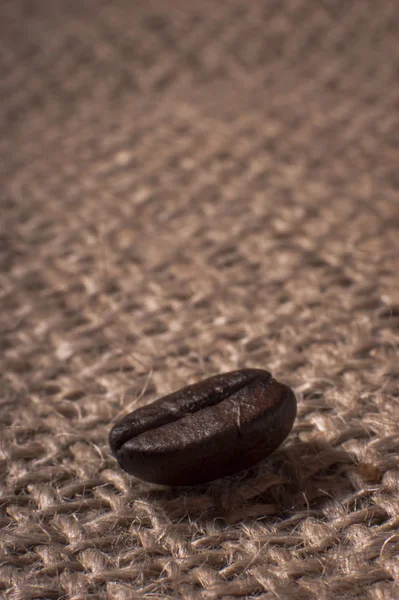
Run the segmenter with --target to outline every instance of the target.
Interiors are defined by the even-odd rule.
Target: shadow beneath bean
[[[168,488],[145,486],[140,489],[139,496],[157,505],[171,521],[190,519],[195,519],[198,523],[216,521],[230,525],[240,521],[260,519],[271,516],[275,519],[285,519],[304,511],[309,514],[316,513],[333,500],[339,500],[347,496],[354,489],[346,471],[354,468],[353,459],[348,453],[321,442],[310,443],[297,441],[280,449],[267,459],[252,469],[236,475],[217,480],[206,485],[192,487]]]

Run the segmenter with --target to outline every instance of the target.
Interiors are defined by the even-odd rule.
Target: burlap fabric
[[[261,598],[265,600],[398,599],[399,595],[398,274],[399,5],[397,1],[208,1],[2,0],[0,11],[1,42],[0,159],[1,201],[1,470],[1,592],[8,600],[49,599],[85,600]],[[196,489],[162,489],[141,483],[122,472],[108,450],[107,437],[113,419],[170,391],[213,374],[245,366],[266,368],[297,391],[300,412],[292,435],[274,455],[252,471]]]

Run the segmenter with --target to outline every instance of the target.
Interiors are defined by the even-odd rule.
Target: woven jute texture
[[[253,599],[272,600],[399,599],[399,149],[399,3],[395,0],[266,0],[181,1],[173,0],[2,0],[0,7],[0,178],[1,186],[0,291],[1,387],[0,592],[6,600]],[[139,481],[120,470],[106,441],[114,419],[167,393],[211,375],[243,367],[265,368],[297,392],[298,415],[292,434],[273,455],[251,470],[198,488],[160,488]]]

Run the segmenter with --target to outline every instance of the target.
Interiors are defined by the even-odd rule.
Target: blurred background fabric
[[[186,2],[175,0],[2,0],[0,7],[0,337],[1,349],[0,422],[0,590],[7,600],[49,599],[86,600],[259,598],[266,600],[399,599],[399,276],[399,4],[396,0],[373,1],[239,0]],[[196,489],[161,489],[142,483],[122,472],[110,453],[106,439],[114,417],[209,375],[246,366],[265,368],[296,390],[300,409],[292,435],[274,455],[249,472]]]

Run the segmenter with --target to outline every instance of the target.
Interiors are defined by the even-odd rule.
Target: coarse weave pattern
[[[250,0],[184,2],[176,0],[2,0],[0,7],[0,178],[1,184],[0,285],[1,387],[0,592],[7,600],[248,599],[276,600],[399,599],[399,381],[398,358],[399,308],[399,3],[395,0]],[[252,471],[195,489],[165,489],[144,484],[123,473],[111,455],[106,439],[114,418],[203,377],[245,366],[265,368],[296,390],[299,407],[294,431],[280,449]]]

